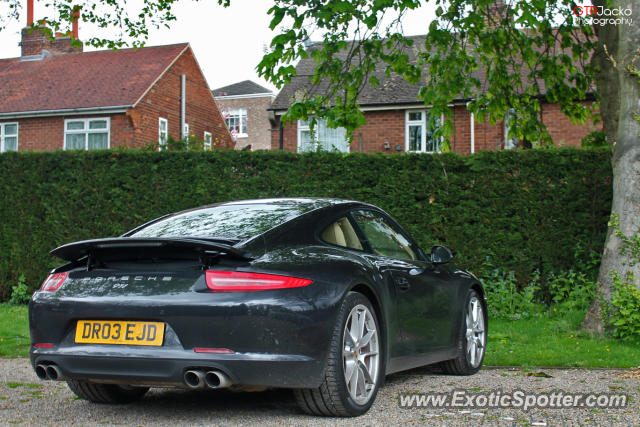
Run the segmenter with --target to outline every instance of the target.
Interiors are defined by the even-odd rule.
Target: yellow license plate
[[[75,342],[80,343],[115,344],[134,345],[162,346],[163,341],[165,323],[160,322],[122,321],[86,320],[79,320],[76,327]]]

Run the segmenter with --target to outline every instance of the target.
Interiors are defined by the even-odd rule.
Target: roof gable
[[[109,107],[132,106],[166,70],[188,47],[187,43],[150,47],[138,49],[108,50],[50,56],[34,61],[27,61],[16,58],[0,60],[0,113],[17,113],[22,112],[100,108]]]
[[[226,96],[233,96],[255,94],[272,94],[272,91],[250,80],[246,80],[241,82],[236,83],[212,90],[213,94],[217,97]]]

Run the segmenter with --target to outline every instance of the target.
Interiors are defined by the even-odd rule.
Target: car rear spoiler
[[[183,249],[197,252],[207,256],[229,256],[244,260],[250,260],[254,258],[248,253],[226,244],[202,239],[190,238],[140,238],[118,237],[116,238],[109,238],[88,240],[71,243],[61,246],[51,251],[51,254],[64,260],[74,262],[91,255],[97,251],[108,250],[134,250],[138,249],[142,251],[155,248],[162,248]]]

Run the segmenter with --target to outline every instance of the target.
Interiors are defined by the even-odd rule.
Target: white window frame
[[[167,142],[169,133],[168,130],[169,129],[168,124],[168,119],[167,119],[163,117],[159,117],[158,124],[158,151],[162,151],[162,150],[167,148]],[[163,136],[162,126],[163,122],[165,125],[165,135]]]
[[[89,123],[93,121],[106,121],[107,145],[106,149],[110,149],[110,117],[93,117],[89,118],[67,119],[64,122],[64,126],[63,149],[68,150],[66,143],[66,136],[69,134],[86,134],[84,151],[88,151],[88,135],[92,133],[105,133],[105,129],[95,129],[93,130],[89,129]],[[66,125],[70,122],[80,122],[80,121],[84,122],[84,129],[80,130],[68,130]]]
[[[231,132],[231,129],[228,124],[227,120],[233,116],[238,116],[240,125],[240,132],[235,134],[236,138],[244,138],[248,137],[248,108],[239,107],[235,108],[228,109],[226,117],[224,117],[225,123]],[[244,132],[241,131],[244,130]]]
[[[510,150],[517,149],[520,145],[520,141],[516,138],[512,138],[508,137],[511,126],[508,124],[511,120],[511,116],[514,116],[516,114],[514,109],[510,109],[505,113],[504,122],[504,146],[503,144],[505,150]],[[515,145],[512,143],[515,139]]]
[[[5,123],[0,123],[0,153],[7,152],[5,145],[5,137],[16,137],[16,148],[15,152],[19,150],[19,122],[7,122]],[[11,125],[16,125],[16,135],[6,135],[5,131],[5,127]]]
[[[204,135],[203,139],[204,143],[204,150],[207,151],[212,149],[212,133],[207,131],[204,131]]]
[[[427,119],[427,115],[430,109],[410,109],[405,111],[405,151],[411,153],[440,153],[442,149],[443,139],[441,136],[439,139],[439,150],[433,151],[426,151],[426,134],[428,122]],[[410,150],[409,131],[409,126],[421,126],[421,150]],[[421,113],[421,120],[409,120],[410,113]],[[440,125],[441,127],[444,120],[444,115],[440,115]]]
[[[298,153],[302,152],[301,147],[302,149],[302,140],[301,133],[304,131],[310,131],[310,128],[309,121],[306,121],[306,124],[302,124],[305,122],[302,120],[298,120],[297,125],[297,151]],[[317,122],[316,125],[314,129],[315,132],[313,140],[317,143],[318,139],[317,134]]]
[[[301,133],[305,131],[310,131],[310,127],[309,123],[311,118],[303,125],[304,120],[297,120],[297,152],[301,153],[302,144],[302,140]],[[318,133],[318,129],[319,123],[321,119],[316,118],[316,124],[314,127],[313,141],[317,144],[319,139]],[[347,149],[346,153],[350,153],[351,145],[347,142]]]

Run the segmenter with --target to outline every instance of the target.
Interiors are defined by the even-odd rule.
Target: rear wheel
[[[358,416],[368,411],[375,399],[379,387],[384,377],[383,366],[383,345],[375,311],[367,298],[360,293],[350,292],[343,301],[333,333],[329,351],[327,366],[321,386],[316,389],[299,389],[294,391],[297,402],[305,412],[315,415],[338,416]]]
[[[67,380],[68,386],[77,396],[89,401],[96,403],[117,404],[129,403],[140,400],[150,388],[146,387],[138,387],[124,386],[113,384],[96,384],[78,380]]]
[[[474,290],[470,290],[467,295],[465,307],[463,311],[464,315],[458,338],[458,354],[456,358],[441,363],[440,365],[445,373],[457,375],[470,375],[476,373],[480,368],[484,359],[486,344],[486,317],[483,304],[478,293]]]

